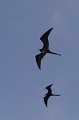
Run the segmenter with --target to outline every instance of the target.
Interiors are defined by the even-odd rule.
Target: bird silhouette
[[[47,108],[47,103],[50,96],[59,96],[61,95],[53,94],[52,93],[51,87],[53,84],[50,85],[45,88],[48,90],[47,95],[46,93],[44,98],[43,96],[44,102]]]
[[[49,44],[48,37],[50,33],[53,28],[53,27],[50,29],[42,35],[40,39],[43,43],[44,44],[41,50],[40,48],[39,50],[41,53],[35,56],[37,64],[39,69],[41,70],[41,61],[44,56],[48,53],[57,55],[61,56],[62,55],[54,52],[51,52],[49,49]]]

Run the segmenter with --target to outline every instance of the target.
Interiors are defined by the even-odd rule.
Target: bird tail
[[[53,54],[61,56],[61,54],[55,53],[53,51],[52,55]]]
[[[62,95],[53,94],[53,96],[60,96]]]
[[[52,51],[48,50],[48,53],[57,55],[61,56],[62,55],[54,52],[50,52]]]

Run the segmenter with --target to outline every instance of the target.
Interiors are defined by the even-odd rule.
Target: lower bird
[[[48,92],[45,96],[44,98],[43,96],[44,102],[47,108],[47,103],[50,96],[62,96],[57,94],[52,94],[51,86],[54,84],[52,84],[48,86],[45,88],[49,91]]]
[[[48,37],[50,33],[53,28],[50,29],[42,35],[40,39],[43,43],[44,44],[41,50],[40,48],[39,50],[41,53],[35,56],[37,64],[39,69],[41,69],[41,61],[44,56],[48,53],[57,55],[61,56],[62,55],[54,52],[51,52],[49,49],[49,44]]]

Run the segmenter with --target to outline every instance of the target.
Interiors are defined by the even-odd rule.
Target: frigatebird
[[[44,95],[46,96],[44,98],[43,96],[44,102],[47,108],[47,103],[50,96],[59,96],[61,95],[53,94],[52,93],[51,87],[53,84],[50,85],[45,88],[48,90],[48,93]]]
[[[53,54],[61,56],[62,55],[54,52],[51,52],[49,49],[49,44],[48,37],[50,33],[53,28],[53,27],[50,29],[41,36],[40,39],[43,43],[44,44],[41,50],[40,48],[39,50],[41,53],[35,56],[37,64],[39,69],[41,69],[41,61],[42,59],[46,54],[47,53]]]

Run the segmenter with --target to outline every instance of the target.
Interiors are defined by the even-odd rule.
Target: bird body
[[[42,35],[40,39],[43,43],[44,44],[41,50],[40,48],[39,50],[41,53],[35,56],[37,64],[39,68],[40,70],[41,68],[41,61],[44,56],[48,53],[57,55],[61,56],[61,54],[55,53],[50,51],[49,48],[49,44],[48,37],[50,33],[53,28],[50,29]]]
[[[50,85],[45,88],[48,90],[47,94],[45,94],[44,98],[43,96],[44,102],[47,108],[47,103],[49,98],[51,97],[49,96],[59,96],[61,95],[53,94],[52,93],[51,87],[53,84]]]

